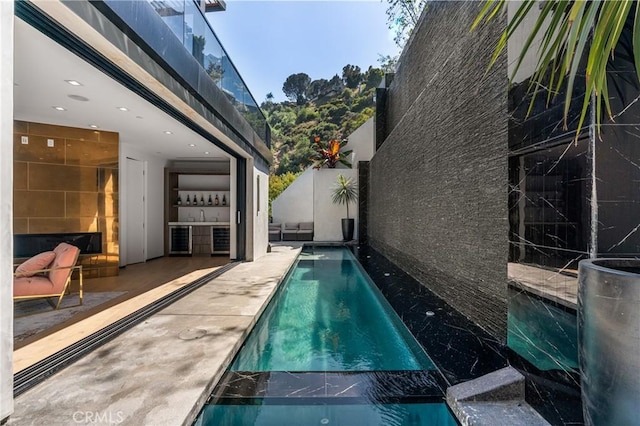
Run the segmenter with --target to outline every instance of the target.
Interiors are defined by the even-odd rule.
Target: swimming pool
[[[348,249],[315,248],[312,252],[303,252],[278,293],[262,316],[229,369],[233,371],[363,371],[386,370],[414,370],[433,369],[434,365],[377,289],[370,281]]]
[[[248,425],[311,424],[457,425],[443,401],[446,384],[432,361],[409,332],[350,251],[345,248],[305,247],[298,259],[248,337],[198,418],[196,425]]]

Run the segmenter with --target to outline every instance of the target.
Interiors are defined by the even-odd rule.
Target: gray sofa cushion
[[[301,222],[299,225],[298,229],[301,230],[313,231],[314,227],[314,223],[312,222]]]

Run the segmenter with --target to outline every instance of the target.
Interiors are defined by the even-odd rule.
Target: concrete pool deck
[[[18,397],[14,400],[14,411],[9,420],[10,425],[126,424],[137,425],[190,425],[273,294],[300,251],[300,247],[282,245],[272,246],[272,252],[254,262],[240,264],[174,303]]]

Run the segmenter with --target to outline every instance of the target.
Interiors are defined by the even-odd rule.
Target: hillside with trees
[[[273,96],[270,92],[261,106],[271,127],[271,141],[274,158],[272,175],[297,174],[313,164],[313,136],[319,136],[323,142],[333,139],[341,139],[345,138],[374,115],[374,94],[384,75],[383,69],[390,66],[388,62],[381,68],[370,67],[363,72],[360,67],[349,64],[343,67],[341,76],[337,74],[329,79],[312,80],[306,73],[291,74],[283,84],[282,90],[290,101],[273,102]]]

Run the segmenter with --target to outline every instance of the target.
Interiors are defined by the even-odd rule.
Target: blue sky
[[[313,79],[323,78],[329,79],[336,73],[341,75],[343,67],[348,64],[359,65],[364,72],[369,65],[378,66],[378,55],[397,55],[399,51],[386,24],[386,2],[378,0],[340,1],[279,1],[265,0],[259,1],[227,0],[227,11],[207,14],[213,28],[258,103],[264,101],[267,93],[272,92],[277,102],[287,99],[282,92],[282,85],[290,74],[305,72]]]

